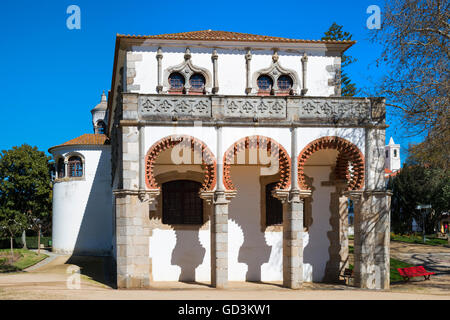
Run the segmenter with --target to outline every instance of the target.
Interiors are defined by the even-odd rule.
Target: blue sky
[[[192,31],[208,29],[249,33],[303,39],[320,39],[333,22],[343,25],[345,30],[353,34],[353,39],[359,42],[346,52],[359,60],[346,70],[358,87],[370,87],[374,81],[382,75],[384,69],[376,67],[374,62],[382,50],[370,42],[366,21],[369,16],[366,12],[367,7],[374,4],[382,7],[382,0],[335,1],[330,0],[314,1],[286,0],[282,2],[264,1],[189,1],[183,0],[161,1],[130,0],[126,1],[50,0],[33,1],[15,0],[3,0],[0,16],[0,27],[2,31],[2,49],[0,55],[2,66],[0,81],[0,150],[27,143],[47,152],[48,148],[86,133],[92,133],[90,110],[99,102],[101,93],[110,89],[116,34],[156,34]],[[405,158],[407,143],[421,141],[418,137],[408,138],[398,126],[399,120],[388,113],[387,141],[392,135],[396,143],[402,143],[402,162]],[[70,30],[66,27],[67,7],[74,4],[81,8],[81,30]]]

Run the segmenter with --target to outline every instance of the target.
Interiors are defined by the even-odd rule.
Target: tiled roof
[[[54,148],[57,147],[67,146],[78,145],[104,145],[108,143],[109,142],[108,137],[104,134],[84,134],[74,139],[68,141],[60,145],[55,146],[49,149],[49,150]]]
[[[118,38],[150,39],[173,40],[190,40],[213,41],[231,41],[254,42],[301,43],[313,43],[336,44],[353,44],[357,41],[316,40],[310,40],[294,39],[279,37],[258,35],[252,34],[233,32],[209,30],[204,30],[198,31],[155,35],[123,35],[117,34]]]

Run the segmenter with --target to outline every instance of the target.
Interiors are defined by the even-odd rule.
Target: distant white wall
[[[96,147],[66,147],[56,148],[51,151],[54,157],[74,152],[81,154],[84,158],[84,177],[80,180],[70,180],[53,183],[53,210],[52,233],[53,250],[57,252],[96,255],[108,255],[112,253],[113,224],[112,195],[110,162],[111,163],[110,146],[98,146]]]

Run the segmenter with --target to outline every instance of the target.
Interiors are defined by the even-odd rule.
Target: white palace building
[[[94,134],[86,134],[50,149],[57,166],[57,176],[54,182],[53,219],[53,251],[76,255],[99,255],[112,257],[117,288],[148,288],[158,281],[191,281],[209,283],[214,287],[225,288],[229,281],[282,282],[285,287],[297,289],[305,282],[336,282],[349,264],[347,202],[350,197],[354,204],[354,284],[360,288],[389,289],[389,249],[390,195],[385,189],[385,100],[381,98],[340,97],[341,54],[355,43],[351,41],[314,41],[207,30],[203,31],[147,36],[117,35],[111,88],[92,111]]]

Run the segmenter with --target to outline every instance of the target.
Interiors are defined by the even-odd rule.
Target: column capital
[[[299,200],[306,198],[311,197],[313,191],[309,190],[302,190],[298,189],[290,190],[278,189],[276,189],[272,191],[272,195],[283,203],[288,203],[298,201],[295,199],[301,199]]]

